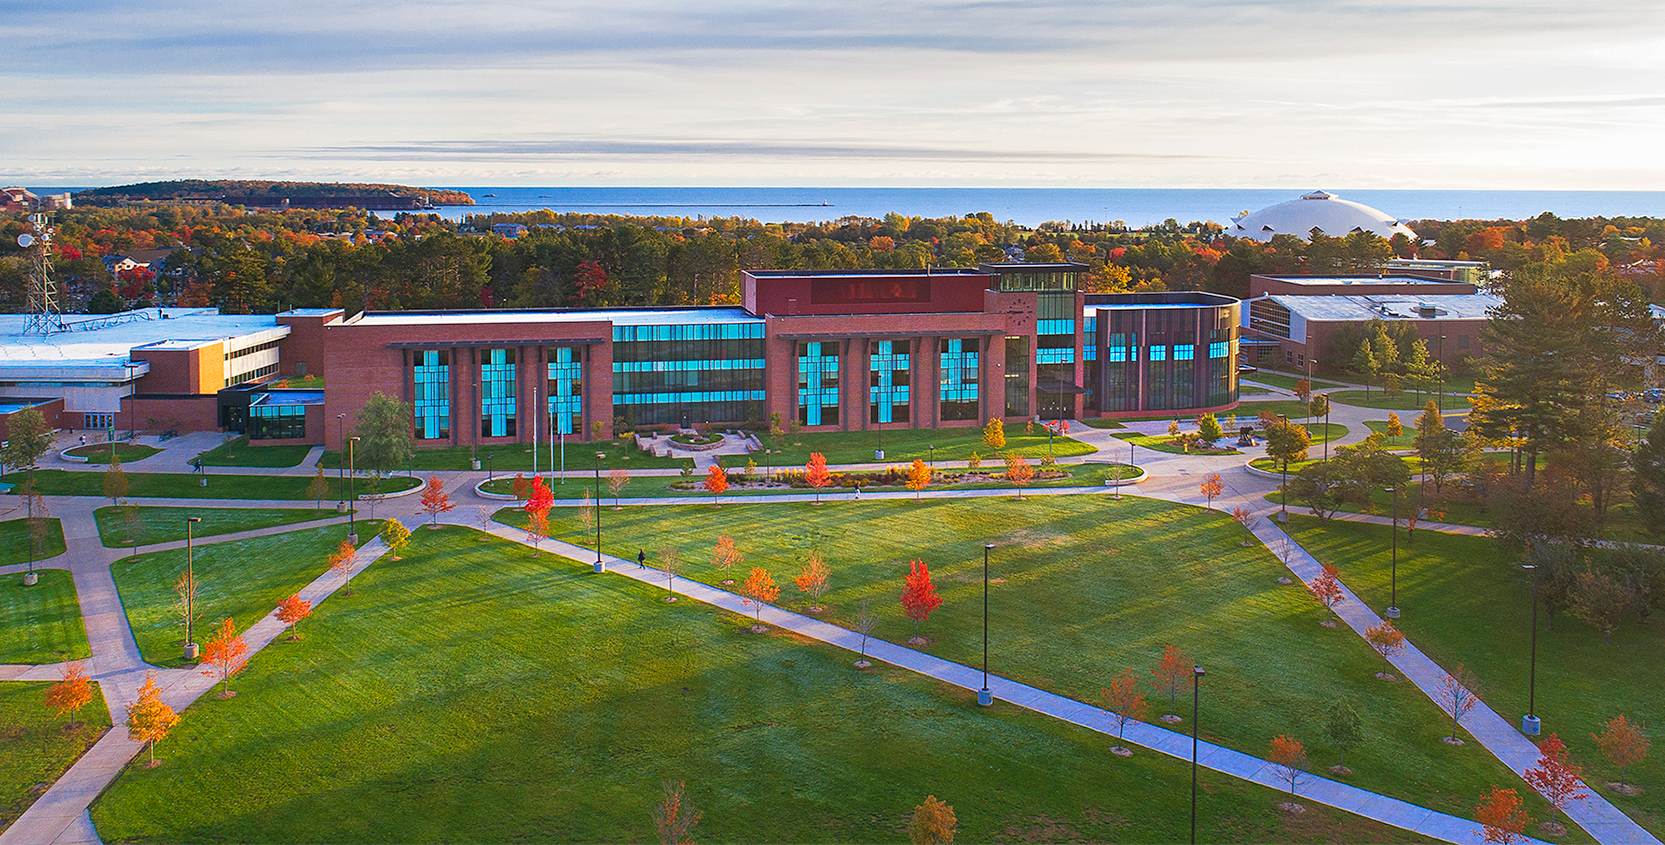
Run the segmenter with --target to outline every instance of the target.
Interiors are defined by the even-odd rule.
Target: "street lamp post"
[[[978,695],[978,703],[982,706],[990,706],[993,702],[993,696],[988,684],[988,614],[989,554],[994,547],[992,543],[984,544],[983,565],[983,683]]]
[[[361,438],[356,435],[348,440],[349,454],[349,466],[348,475],[350,504],[348,508],[349,520],[349,533],[348,538],[351,543],[357,546],[356,521],[356,467],[355,462],[356,444]]]
[[[347,444],[346,437],[344,433],[344,413],[337,414],[338,422],[338,439],[340,443],[339,448],[343,449],[347,448]],[[340,487],[345,486],[345,464],[340,463],[338,453],[338,492]]]
[[[1393,496],[1392,503],[1392,525],[1390,529],[1391,536],[1390,605],[1386,611],[1386,616],[1390,619],[1396,619],[1400,617],[1400,610],[1397,605],[1396,594],[1397,535],[1397,487],[1389,487],[1385,489]]]
[[[494,479],[493,469],[494,465],[494,454],[488,454],[486,457],[488,472],[488,482]]]
[[[601,544],[601,532],[602,510],[599,506],[599,464],[605,457],[605,453],[595,452],[595,479],[594,486],[595,492],[593,500],[596,503],[594,509],[596,528],[596,558],[592,568],[595,573],[601,573],[605,571],[605,565],[602,557]]]
[[[1286,524],[1288,520],[1287,511],[1287,452],[1281,461],[1282,479],[1282,484],[1280,492],[1280,503],[1279,522]],[[1279,418],[1282,422],[1284,429],[1282,436],[1286,439],[1285,450],[1288,446],[1287,439],[1290,435],[1288,415],[1278,414]]]
[[[1190,842],[1195,845],[1196,841],[1196,820],[1198,761],[1198,726],[1200,695],[1200,680],[1206,673],[1201,666],[1193,666],[1193,702],[1191,776],[1191,833]]]
[[[532,474],[535,480],[538,474],[539,458],[539,440],[538,423],[540,416],[536,411],[538,403],[538,390],[534,386],[532,407],[534,411],[531,415],[533,427],[531,442],[532,446]]]
[[[934,474],[934,444],[928,445],[928,450],[930,466]]]
[[[195,660],[198,655],[198,646],[194,641],[192,629],[194,618],[194,603],[195,589],[193,551],[193,526],[201,521],[200,517],[187,517],[187,588],[185,592],[186,604],[186,634],[183,654],[185,660]]]
[[[1445,337],[1442,333],[1439,337],[1439,351],[1436,371],[1439,377],[1436,389],[1436,409],[1443,413],[1443,392],[1445,380],[1445,360],[1443,348]]]
[[[1535,715],[1535,672],[1538,590],[1538,581],[1535,564],[1524,564],[1522,568],[1530,573],[1532,580],[1532,619],[1529,682],[1529,702],[1528,711],[1522,718],[1522,733],[1531,736],[1539,735],[1542,721]]]
[[[1328,394],[1325,394],[1325,422],[1324,447],[1324,459],[1327,463],[1328,457],[1328,440],[1329,442],[1331,404],[1328,398]]]

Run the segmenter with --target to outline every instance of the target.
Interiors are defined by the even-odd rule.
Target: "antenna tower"
[[[27,312],[24,333],[44,335],[65,330],[50,258],[52,238],[56,230],[48,225],[48,216],[42,212],[30,216],[34,232],[18,235],[18,244],[29,251],[27,272],[28,276]]]

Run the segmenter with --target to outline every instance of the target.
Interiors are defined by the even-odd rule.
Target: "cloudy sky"
[[[180,177],[356,179],[438,185],[689,185],[1463,188],[1665,190],[1665,5],[1523,0],[1413,0],[1397,3],[1290,0],[1122,0],[1116,3],[981,0],[694,2],[571,0],[560,2],[250,2],[0,1],[0,180],[38,185],[88,185]]]

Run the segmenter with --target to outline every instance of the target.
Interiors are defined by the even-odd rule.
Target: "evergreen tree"
[[[1646,439],[1636,449],[1631,459],[1633,469],[1632,490],[1635,504],[1643,525],[1656,534],[1665,536],[1665,413],[1659,413]]]

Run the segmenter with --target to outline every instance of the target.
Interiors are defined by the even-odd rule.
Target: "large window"
[[[305,413],[307,405],[254,405],[249,408],[249,437],[256,440],[267,439],[301,439],[306,437]]]
[[[939,418],[944,421],[959,420],[975,420],[979,418],[979,341],[975,338],[962,339],[941,339],[939,347]]]
[[[1024,336],[1007,336],[1005,340],[1004,373],[1003,379],[1005,387],[1005,405],[1004,412],[1006,416],[1026,416],[1030,414],[1029,338]]]
[[[764,324],[760,321],[733,323],[615,326],[613,330],[613,411],[629,425],[678,424],[684,426],[707,422],[738,423],[762,419],[764,392]]]
[[[870,362],[870,423],[910,422],[910,358],[908,341],[874,341],[869,344]]]
[[[420,350],[413,353],[413,384],[415,436],[419,439],[441,439],[450,437],[450,354],[448,350]]]
[[[482,350],[480,382],[481,394],[481,437],[507,437],[516,435],[515,350],[506,348]]]
[[[798,347],[798,411],[800,425],[836,425],[839,421],[839,344],[835,342],[801,342]]]
[[[569,435],[580,432],[582,425],[583,401],[582,389],[583,377],[583,352],[581,348],[559,347],[550,349],[547,367],[547,385],[548,411],[554,420],[554,434]]]

